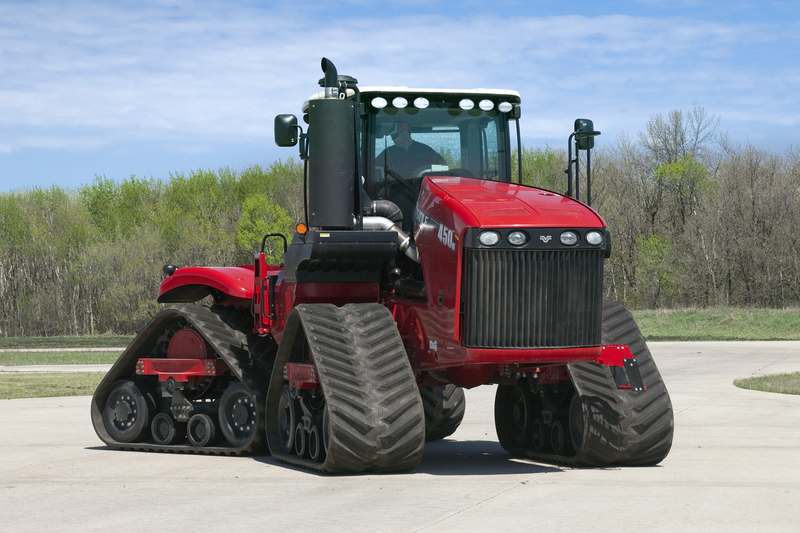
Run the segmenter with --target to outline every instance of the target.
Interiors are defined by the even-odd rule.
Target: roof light
[[[382,109],[386,107],[388,103],[386,99],[382,97],[375,97],[371,102],[372,106],[377,109]]]
[[[423,109],[427,108],[429,106],[429,102],[427,98],[419,97],[414,100],[414,105],[416,108]]]
[[[408,103],[407,99],[403,97],[397,97],[393,99],[392,103],[394,107],[401,109],[407,107]]]
[[[473,109],[475,105],[474,101],[473,101],[469,99],[462,99],[459,103],[459,107],[463,110],[467,111]]]
[[[479,101],[479,108],[484,111],[489,111],[493,109],[494,108],[494,104],[495,103],[490,100],[486,99]]]
[[[510,112],[513,108],[512,104],[508,102],[503,102],[499,104],[498,109],[501,112],[506,113]]]

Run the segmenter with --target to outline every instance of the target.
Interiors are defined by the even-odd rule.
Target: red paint
[[[214,352],[211,346],[202,336],[199,332],[193,329],[185,328],[175,333],[170,340],[167,352],[167,357],[171,359],[206,359],[212,357]]]
[[[231,267],[188,267],[180,268],[173,274],[161,282],[159,289],[159,298],[172,291],[188,286],[206,286],[218,290],[235,298],[251,300],[253,292],[254,265],[249,265]]]
[[[172,378],[176,381],[185,382],[202,377],[216,376],[227,372],[228,368],[222,360],[218,359],[176,359],[154,358],[144,358],[138,360],[136,367],[136,375],[157,375],[160,382]]]
[[[634,356],[627,345],[603,345],[601,355],[597,358],[596,362],[605,366],[610,366],[625,367],[624,359],[634,359]]]
[[[294,363],[286,363],[284,370],[284,379],[288,380],[290,389],[316,389],[319,383],[315,365],[314,364]]]
[[[552,227],[599,228],[607,226],[601,216],[590,207],[572,198],[541,189],[505,182],[453,177],[434,177],[426,179],[448,208],[452,208],[456,217],[467,222],[470,226],[487,228],[496,227]]]

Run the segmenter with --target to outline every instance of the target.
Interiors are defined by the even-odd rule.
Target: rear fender
[[[254,292],[254,265],[249,265],[231,267],[187,267],[178,269],[160,284],[158,302],[167,303],[196,302],[210,295],[219,301],[231,298],[251,300]]]

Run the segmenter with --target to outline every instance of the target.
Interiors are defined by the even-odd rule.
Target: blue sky
[[[165,178],[171,173],[228,166],[235,170],[294,156],[294,149],[276,148],[271,133],[275,114],[298,113],[301,102],[317,89],[322,55],[334,61],[340,73],[357,77],[361,85],[515,89],[523,99],[522,138],[527,147],[565,146],[574,118],[590,118],[602,133],[596,146],[615,143],[622,133],[633,139],[652,115],[700,107],[720,119],[719,127],[734,143],[749,143],[779,154],[800,141],[800,2],[763,0],[517,1],[328,0],[272,2],[140,1],[133,2],[0,0],[0,192],[35,186],[79,187],[100,174],[117,181],[131,176]]]

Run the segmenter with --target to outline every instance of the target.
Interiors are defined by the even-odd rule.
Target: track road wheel
[[[572,397],[570,404],[569,411],[568,426],[570,439],[573,450],[580,450],[583,440],[584,424],[584,413],[582,401],[580,396],[576,392]]]
[[[419,391],[422,399],[425,413],[426,441],[440,440],[453,434],[462,422],[464,416],[466,400],[463,389],[452,384],[442,386],[428,387],[420,387]]]
[[[203,447],[208,446],[214,443],[216,436],[216,430],[213,419],[208,414],[194,414],[187,423],[187,436],[190,444],[195,447]]]
[[[168,413],[159,413],[153,419],[151,426],[151,435],[154,442],[160,445],[168,445],[175,444],[182,439],[185,433],[185,423],[181,424],[176,424],[173,418]]]
[[[498,385],[495,401],[495,424],[499,442],[508,451],[516,454],[520,448],[524,447],[530,443],[532,432],[531,428],[534,421],[532,400],[530,391],[524,386]]]
[[[226,440],[234,446],[242,446],[248,443],[259,429],[259,423],[261,419],[258,414],[257,401],[255,397],[243,383],[234,383],[227,387],[220,400],[219,411],[219,423],[221,431]]]
[[[546,447],[545,428],[542,418],[537,416],[532,423],[532,427],[531,442],[532,448],[535,452],[540,453],[544,451]]]
[[[107,397],[103,414],[103,422],[106,430],[113,439],[119,442],[126,443],[140,442],[145,439],[150,428],[150,417],[154,407],[147,391],[142,389],[140,385],[130,380],[120,380],[113,385]]]
[[[552,450],[557,455],[563,455],[566,450],[565,432],[561,421],[556,420],[553,424],[550,430],[550,437]]]
[[[381,304],[350,304],[340,307],[327,304],[303,304],[295,307],[287,320],[267,395],[267,439],[272,455],[282,461],[326,473],[343,474],[367,471],[391,472],[413,469],[422,458],[425,432],[425,415],[416,381],[391,312]],[[316,388],[294,391],[295,398],[290,397],[282,369],[290,363],[315,364],[319,384]],[[310,432],[299,420],[301,407],[303,417],[310,417]]]

